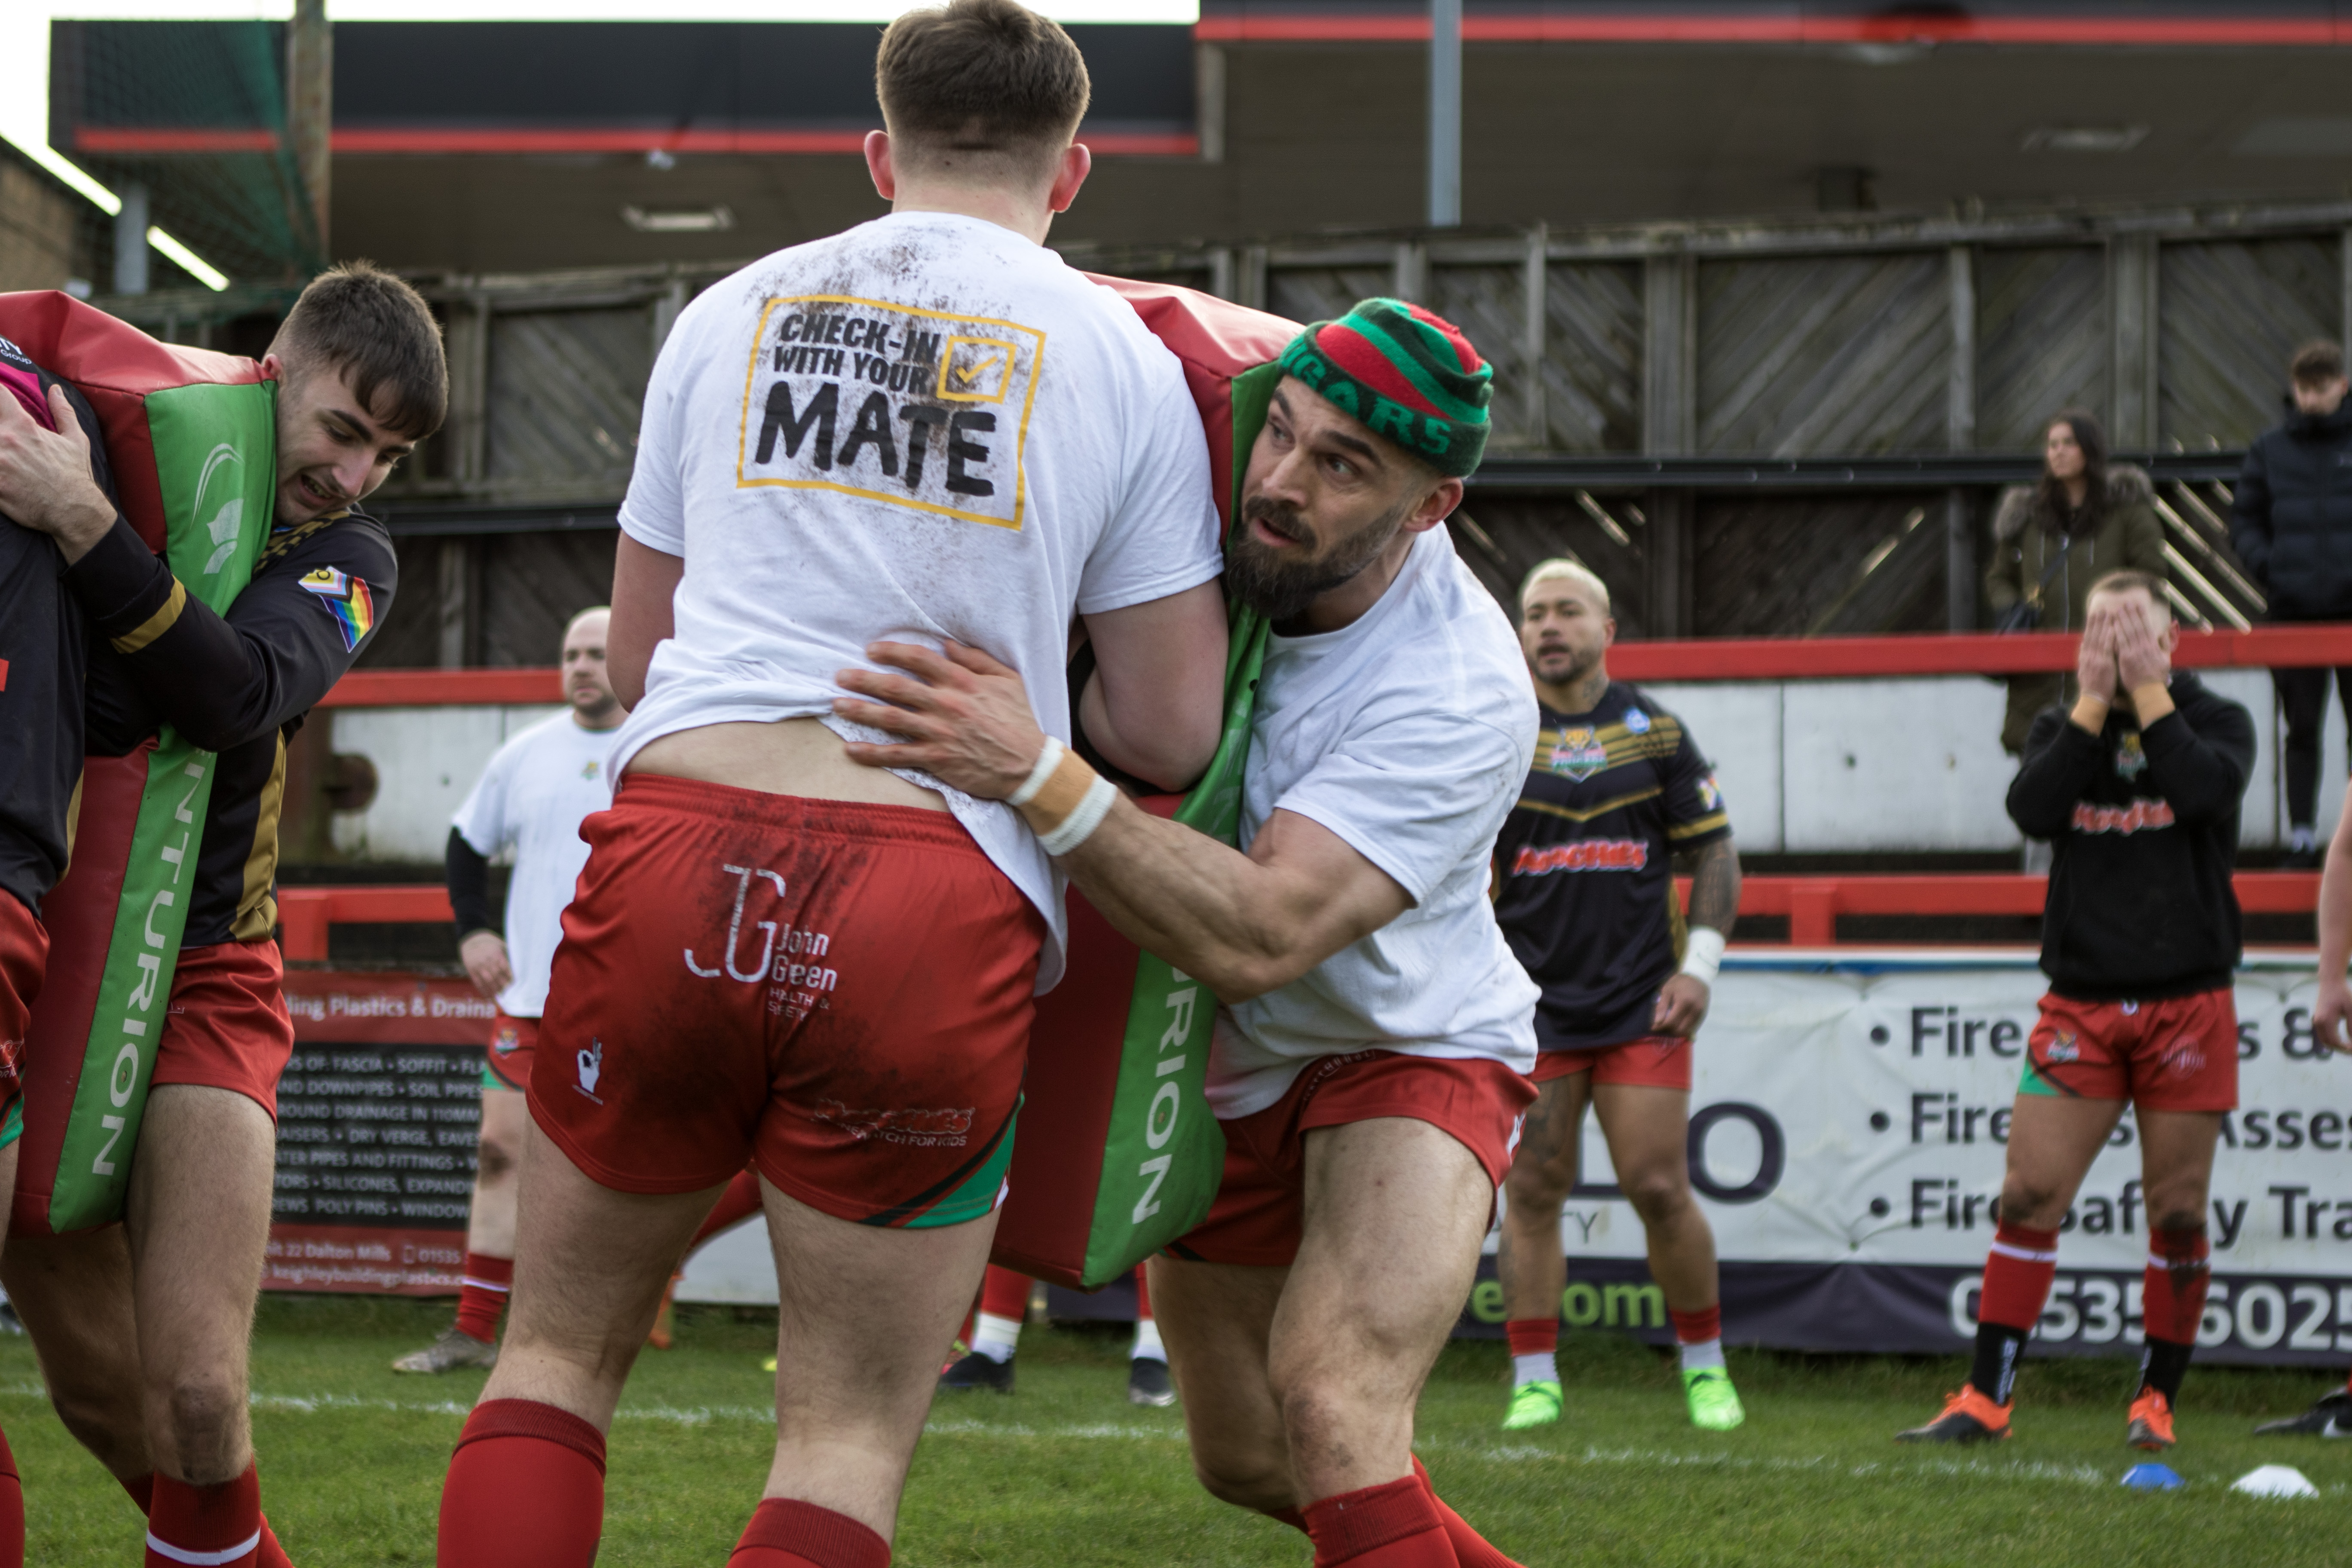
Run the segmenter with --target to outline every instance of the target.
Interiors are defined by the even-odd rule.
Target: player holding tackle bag
[[[260,363],[162,344],[60,294],[0,296],[0,334],[89,397],[102,443],[64,412],[37,422],[19,397],[0,409],[0,509],[48,548],[58,598],[47,698],[87,714],[72,868],[43,905],[49,941],[46,980],[26,1031],[25,1104],[5,1134],[15,1172],[12,1237],[0,1267],[36,1342],[59,1415],[149,1514],[147,1563],[278,1563],[287,1561],[262,1519],[247,1415],[246,1354],[270,1213],[276,1081],[292,1046],[275,943],[274,876],[287,740],[352,662],[389,605],[396,575],[388,535],[352,508],[444,416],[447,381],[436,328],[420,297],[362,262],[329,271],[306,289]],[[89,477],[103,448],[121,500]],[[69,678],[75,658],[87,658],[85,690]]]

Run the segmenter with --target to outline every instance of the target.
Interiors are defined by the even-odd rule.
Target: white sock
[[[2315,826],[2307,825],[2292,825],[2290,831],[2290,850],[2297,852],[2313,850],[2317,847]]]
[[[1139,1319],[1130,1359],[1151,1359],[1164,1362],[1168,1359],[1160,1334],[1154,1319]]]
[[[1704,1342],[1680,1345],[1680,1367],[1685,1372],[1711,1368],[1721,1369],[1727,1365],[1719,1337]]]
[[[1559,1382],[1559,1377],[1553,1352],[1535,1352],[1513,1356],[1515,1388],[1538,1382]]]
[[[982,1312],[977,1314],[971,1340],[971,1351],[1000,1363],[1009,1361],[1014,1353],[1022,1326],[1019,1320]]]

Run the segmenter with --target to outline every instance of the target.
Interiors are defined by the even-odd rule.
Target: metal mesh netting
[[[134,182],[150,190],[152,220],[233,279],[271,283],[306,277],[322,264],[322,248],[287,133],[284,25],[257,21],[107,23],[60,21],[52,24],[50,143],[118,191]]]

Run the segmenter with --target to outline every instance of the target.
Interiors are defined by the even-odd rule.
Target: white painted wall
[[[563,710],[561,704],[527,706],[345,709],[333,710],[333,751],[367,756],[376,769],[379,789],[366,811],[335,814],[331,839],[338,853],[355,861],[441,864],[453,816],[498,748],[510,736]]]
[[[1999,682],[1976,676],[1902,679],[1667,683],[1644,686],[1685,722],[1717,768],[1739,846],[1753,852],[2000,851],[2021,845],[2002,805],[2014,763],[1999,747],[2006,690]],[[366,755],[378,769],[379,793],[367,811],[336,816],[332,837],[338,851],[354,861],[440,863],[451,816],[496,749],[508,736],[561,710],[555,706],[351,709],[333,711],[333,750]],[[2245,704],[2255,715],[2258,752],[2242,813],[2242,842],[2252,848],[2282,843],[2286,818],[2278,761],[2283,732],[2266,671],[2219,670],[2200,673],[2216,692]],[[2343,806],[2347,776],[2346,727],[2340,705],[2331,702],[2327,714],[2318,816],[2324,838]]]

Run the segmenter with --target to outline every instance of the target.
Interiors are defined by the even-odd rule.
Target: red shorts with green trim
[[[1220,1192],[1204,1221],[1166,1249],[1171,1257],[1191,1260],[1251,1266],[1286,1266],[1294,1261],[1303,1235],[1304,1136],[1308,1131],[1385,1118],[1423,1121],[1447,1133],[1469,1150],[1498,1187],[1508,1172],[1523,1113],[1537,1095],[1530,1080],[1505,1064],[1486,1059],[1445,1059],[1370,1050],[1315,1060],[1302,1071],[1280,1101],[1255,1114],[1220,1122],[1228,1143]]]
[[[2222,990],[2154,1001],[2078,1001],[2050,993],[2042,999],[2040,1016],[2029,1041],[2019,1089],[2021,1094],[2132,1101],[2142,1109],[2197,1112],[2226,1111],[2236,1108],[2239,1046],[2233,992]]]
[[[696,1192],[726,1184],[749,1163],[792,1197],[843,1220],[882,1226],[937,1226],[983,1217],[1001,1201],[1012,1152],[1044,921],[950,814],[917,808],[803,799],[654,774],[628,774],[614,806],[582,824],[591,854],[563,924],[528,1092],[536,1122],[587,1176],[608,1188],[649,1194]]]
[[[487,1048],[482,1083],[484,1089],[529,1092],[540,1019],[511,1016],[501,1011],[496,1014]]]
[[[46,930],[26,904],[11,894],[0,890],[0,1116],[22,1095],[22,1072],[31,1007],[43,986],[48,945]]]
[[[1685,1037],[1649,1036],[1591,1050],[1541,1049],[1530,1079],[1537,1084],[1590,1070],[1592,1084],[1624,1084],[1689,1091],[1693,1082],[1693,1041]]]
[[[166,1019],[160,1034],[152,1085],[187,1084],[223,1088],[244,1095],[277,1120],[277,1087],[294,1047],[293,1026],[282,995],[283,963],[277,942],[267,939],[255,942],[222,942],[181,950],[173,974]]]

